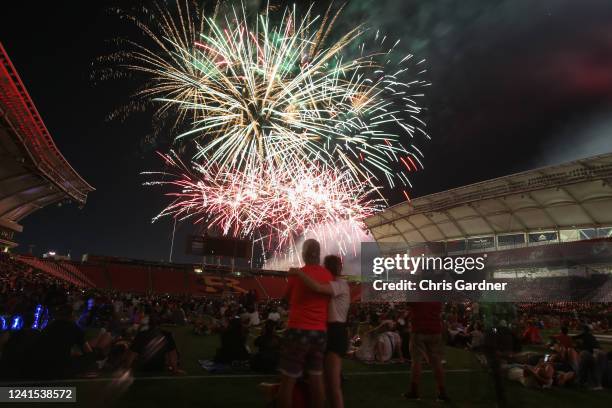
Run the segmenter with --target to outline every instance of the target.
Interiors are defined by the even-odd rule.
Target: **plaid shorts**
[[[323,372],[323,363],[327,337],[326,332],[317,330],[287,329],[282,346],[279,370],[288,377],[297,378],[301,377],[305,369],[311,375],[321,375]]]

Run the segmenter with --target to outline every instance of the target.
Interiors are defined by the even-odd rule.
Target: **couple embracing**
[[[293,406],[293,392],[297,381],[306,376],[308,385],[307,398],[311,407],[324,407],[326,390],[332,407],[344,407],[341,386],[341,363],[348,347],[348,335],[346,322],[350,301],[350,290],[347,282],[341,279],[342,263],[338,256],[326,256],[323,267],[320,263],[320,244],[314,239],[305,240],[302,251],[303,268],[290,268],[286,295],[290,307],[286,333],[281,353],[280,370],[282,374],[278,397],[279,407],[286,408]]]

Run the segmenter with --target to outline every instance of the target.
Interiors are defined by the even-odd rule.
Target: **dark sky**
[[[402,48],[426,59],[432,85],[427,101],[427,124],[432,140],[424,146],[426,168],[414,178],[414,197],[535,167],[612,151],[612,2],[591,0],[576,1],[486,0],[352,0],[338,28],[358,20],[402,39]],[[63,253],[71,250],[73,258],[88,253],[167,261],[173,224],[167,219],[151,225],[151,219],[166,203],[159,191],[142,186],[141,171],[160,168],[153,147],[142,141],[150,131],[150,119],[144,114],[123,122],[106,120],[110,111],[128,102],[131,90],[112,82],[95,83],[90,79],[95,58],[110,52],[109,39],[130,34],[123,23],[108,13],[109,4],[103,1],[59,2],[14,1],[3,4],[0,19],[0,37],[60,150],[79,173],[96,188],[81,211],[75,205],[51,206],[23,219],[24,233],[19,236],[22,251],[33,243],[37,254],[50,249]],[[179,224],[175,260],[189,260],[184,253],[185,237],[192,227]],[[391,194],[392,204],[398,200]]]

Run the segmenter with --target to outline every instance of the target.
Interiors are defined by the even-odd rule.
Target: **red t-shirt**
[[[567,348],[573,348],[574,346],[573,341],[571,337],[563,333],[553,336],[556,338],[560,345]]]
[[[295,276],[289,276],[287,291],[288,289],[290,309],[289,311],[288,328],[307,330],[317,330],[326,331],[327,324],[329,296],[317,293],[308,288],[300,278]],[[325,283],[330,282],[333,278],[330,272],[325,268],[319,265],[306,265],[302,269],[306,274],[315,280],[320,283]]]
[[[414,333],[427,334],[442,334],[442,328],[441,314],[442,310],[442,303],[438,302],[420,302],[416,303],[411,303],[410,308],[412,313],[411,324],[411,331]]]

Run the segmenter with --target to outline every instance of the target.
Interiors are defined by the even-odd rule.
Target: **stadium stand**
[[[612,152],[563,164],[519,173],[413,199],[391,207],[369,218],[365,221],[382,252],[388,255],[408,251],[412,254],[455,257],[472,256],[486,256],[485,268],[480,274],[472,271],[471,275],[483,279],[493,279],[499,283],[507,282],[512,298],[505,301],[528,301],[535,297],[548,300],[609,301],[612,263],[612,189],[610,182],[612,175]]]
[[[596,302],[612,302],[612,279],[609,279],[603,283],[597,288],[596,288],[594,292],[591,296],[591,299]]]
[[[67,271],[87,286],[91,287],[95,287],[95,285],[88,277],[83,274],[77,266],[71,263],[67,262],[59,262],[58,264],[59,266]]]
[[[609,181],[612,176],[612,153],[515,174],[413,199],[391,207],[369,218],[365,221],[377,243],[404,243],[410,245],[425,242],[443,242],[449,252],[492,251],[503,248],[534,246],[551,243],[610,237],[612,233],[612,188]]]
[[[77,265],[79,269],[89,281],[91,281],[93,286],[102,289],[111,289],[111,284],[110,279],[108,275],[104,266],[97,265],[93,264],[84,264]]]
[[[287,277],[266,275],[271,272],[256,270],[239,276],[228,274],[195,273],[193,265],[179,267],[170,265],[133,261],[129,263],[113,261],[101,264],[97,262],[59,262],[25,256],[16,256],[14,261],[31,267],[50,276],[78,286],[135,293],[151,293],[161,295],[170,294],[175,295],[188,294],[194,296],[218,296],[224,294],[239,294],[255,291],[260,299],[280,299],[285,295]],[[359,282],[352,282],[351,287],[351,302],[358,302],[361,297],[361,288]]]
[[[143,293],[150,291],[150,277],[147,268],[134,265],[117,264],[112,268],[108,268],[107,270],[109,274],[112,288],[119,291]]]
[[[0,163],[0,248],[11,248],[17,245],[15,235],[24,230],[19,223],[24,217],[41,208],[54,203],[72,201],[81,206],[85,204],[88,193],[95,190],[81,178],[61,154],[52,139],[25,87],[1,43],[0,44],[0,155],[2,159]]]
[[[16,258],[20,261],[38,270],[48,274],[53,277],[70,283],[80,287],[89,286],[88,278],[87,280],[81,272],[75,269],[73,272],[66,269],[59,264],[53,261],[49,261],[27,256],[21,256]]]
[[[152,291],[155,293],[186,293],[186,277],[184,271],[176,268],[150,267],[150,278],[152,285]]]

